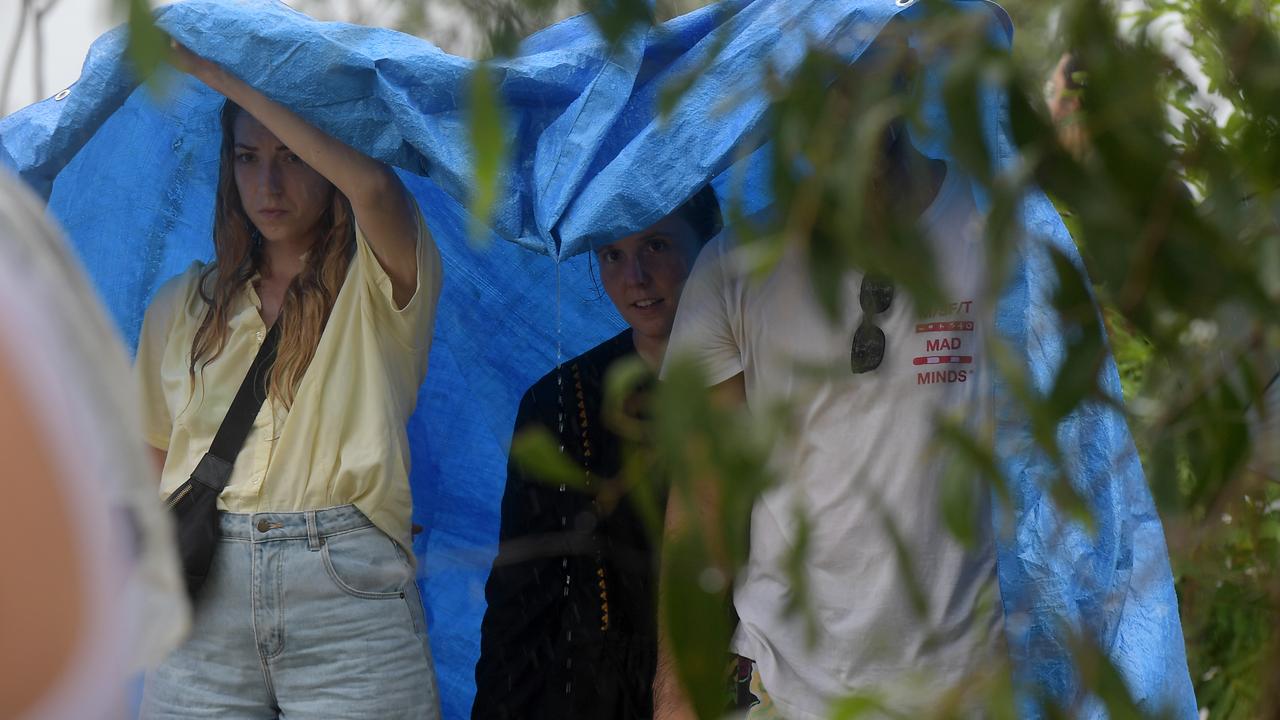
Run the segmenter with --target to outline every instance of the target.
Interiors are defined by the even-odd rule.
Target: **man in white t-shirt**
[[[804,251],[792,245],[766,278],[751,277],[743,251],[725,234],[704,248],[684,289],[667,359],[690,355],[702,365],[717,393],[737,394],[756,413],[786,402],[793,420],[791,438],[772,449],[770,463],[778,484],[757,499],[751,517],[749,558],[736,579],[733,601],[739,620],[731,651],[754,662],[753,686],[767,694],[778,716],[794,720],[825,719],[832,699],[855,693],[876,693],[890,707],[909,714],[931,706],[941,694],[989,669],[1002,653],[1003,638],[988,490],[972,477],[976,536],[967,547],[950,534],[941,516],[940,487],[946,460],[935,448],[936,420],[947,416],[983,438],[993,427],[991,367],[984,340],[992,330],[982,224],[968,180],[952,166],[920,155],[896,122],[886,133],[883,187],[892,188],[886,207],[914,218],[933,252],[944,303],[922,308],[890,281],[851,270],[842,277],[839,318],[832,320],[817,300]],[[795,602],[787,567],[805,524],[808,532],[803,569],[819,637],[810,644],[804,618],[788,610]],[[656,718],[680,717],[678,695],[658,690]],[[672,688],[666,667],[660,669],[659,687]]]

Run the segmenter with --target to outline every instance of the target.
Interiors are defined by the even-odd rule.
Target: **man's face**
[[[258,121],[246,112],[240,112],[234,123],[234,175],[244,211],[266,241],[304,241],[315,229],[332,200],[334,188],[328,181],[299,158]]]
[[[670,215],[642,231],[596,249],[602,283],[606,292],[624,319],[636,333],[665,343],[671,332],[680,295],[698,251],[699,243],[694,229],[681,217]]]

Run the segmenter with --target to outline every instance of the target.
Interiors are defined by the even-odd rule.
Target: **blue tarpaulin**
[[[621,321],[592,281],[582,252],[592,244],[636,231],[671,211],[709,181],[723,191],[735,160],[749,171],[742,200],[750,213],[770,204],[758,161],[747,158],[767,119],[766,74],[785,82],[811,47],[822,47],[853,63],[896,15],[921,11],[911,0],[742,0],[719,3],[609,45],[586,16],[571,18],[527,38],[515,57],[489,63],[506,112],[511,152],[487,245],[471,244],[466,206],[472,176],[467,101],[472,61],[448,55],[423,40],[388,30],[314,21],[274,2],[192,0],[157,11],[158,25],[198,54],[214,60],[339,139],[397,168],[422,207],[444,258],[445,275],[428,375],[410,425],[414,521],[428,530],[415,538],[445,718],[469,716],[485,579],[493,555],[510,432],[520,394],[551,367],[617,333]],[[1013,490],[1011,524],[997,516],[1002,531],[997,560],[1011,651],[1018,678],[1068,706],[1078,699],[1081,679],[1066,660],[1069,630],[1083,632],[1115,664],[1142,708],[1188,719],[1196,716],[1163,533],[1123,416],[1107,404],[1088,404],[1062,423],[1057,438],[1072,482],[1096,516],[1093,532],[1065,520],[1045,490],[1056,469],[1037,447],[1007,388],[997,385],[997,451]],[[210,259],[220,97],[190,77],[176,78],[162,99],[138,85],[124,56],[126,33],[120,28],[95,42],[76,85],[0,121],[0,159],[49,200],[126,339],[135,343],[144,309],[158,286],[196,258]],[[996,316],[998,329],[1038,390],[1047,393],[1064,358],[1064,339],[1049,299],[1056,277],[1047,249],[1055,248],[1079,263],[1079,255],[1048,199],[1033,192],[1023,200],[1024,239]],[[985,98],[989,147],[1002,167],[1016,156],[998,96]],[[957,8],[989,17],[993,42],[1007,48],[1013,33],[1004,12],[990,2],[957,0]],[[698,77],[665,121],[657,113],[661,88],[694,72]],[[1119,398],[1119,376],[1108,362],[1102,386]],[[945,158],[944,144],[919,142],[928,153]],[[1079,715],[1102,718],[1103,710],[1085,702]],[[1039,716],[1028,700],[1024,715]]]

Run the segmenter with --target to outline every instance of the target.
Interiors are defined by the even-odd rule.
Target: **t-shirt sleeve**
[[[738,305],[733,295],[738,283],[728,273],[726,253],[727,233],[722,233],[703,248],[684,287],[669,341],[663,373],[672,359],[689,356],[702,365],[712,385],[724,382],[743,371],[742,352],[735,330]]]
[[[191,277],[198,270],[194,268],[183,275],[170,279],[157,291],[145,313],[133,366],[136,385],[139,389],[143,436],[147,443],[162,451],[168,451],[173,421],[164,390],[162,367],[175,315],[179,312],[185,289]]]
[[[441,256],[415,200],[411,198],[417,219],[417,232],[415,252],[417,269],[415,290],[408,302],[402,307],[396,307],[391,280],[379,262],[363,232],[358,226],[356,230],[357,260],[365,289],[367,305],[375,322],[401,342],[411,347],[421,347],[429,343],[442,280],[442,265]]]

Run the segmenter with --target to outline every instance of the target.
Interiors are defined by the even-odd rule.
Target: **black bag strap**
[[[277,322],[270,328],[230,406],[207,452],[192,475],[192,479],[201,482],[217,493],[221,493],[229,480],[233,463],[249,434],[254,421],[267,397],[269,374],[276,357],[281,325]]]

